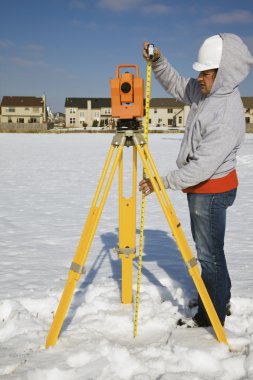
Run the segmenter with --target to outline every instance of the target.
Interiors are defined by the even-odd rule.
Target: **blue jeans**
[[[216,310],[222,324],[224,324],[226,315],[226,305],[229,301],[231,296],[231,282],[228,271],[224,251],[224,243],[226,224],[226,211],[228,207],[232,205],[235,199],[237,189],[226,192],[215,194],[195,194],[191,193],[187,194],[190,215],[192,235],[196,246],[197,254],[201,267],[201,276]],[[199,298],[198,304],[199,308],[198,313],[203,314],[203,318],[208,319],[204,306]]]

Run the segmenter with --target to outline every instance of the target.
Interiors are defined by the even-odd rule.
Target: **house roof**
[[[169,107],[178,108],[182,108],[184,107],[184,103],[179,101],[174,98],[151,98],[150,103],[150,107],[165,108],[171,108]]]
[[[242,97],[242,100],[244,108],[249,109],[253,109],[253,97]]]
[[[93,109],[100,108],[104,108],[111,107],[111,99],[109,98],[70,98],[70,97],[65,99],[65,107],[69,107],[85,109],[87,108],[88,99],[89,100],[91,101],[91,108]]]
[[[70,98],[70,97],[65,99],[65,107],[81,108],[86,109],[88,100],[92,101],[91,102],[91,108],[93,109],[98,108],[102,108],[111,107],[111,98]],[[173,98],[152,98],[150,101],[150,107],[157,107],[161,108],[162,107],[167,108],[171,107],[178,108],[183,108],[185,104]]]
[[[1,107],[11,107],[9,106],[16,107],[38,107],[43,105],[44,103],[44,101],[42,97],[22,96],[3,96],[1,104]]]

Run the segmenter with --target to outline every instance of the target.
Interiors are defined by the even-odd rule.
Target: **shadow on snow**
[[[145,276],[149,282],[157,287],[160,293],[162,301],[170,300],[172,304],[180,307],[168,288],[160,281],[161,271],[159,271],[159,276],[150,269],[155,261],[157,267],[162,269],[164,273],[161,280],[166,279],[166,274],[173,283],[173,288],[181,288],[186,299],[189,298],[194,294],[194,284],[185,266],[181,255],[173,238],[170,237],[167,232],[160,230],[154,230],[148,229],[144,231],[144,241],[142,265],[142,276]],[[100,237],[103,245],[102,248],[96,257],[83,282],[75,293],[66,319],[63,325],[62,331],[66,330],[71,323],[79,306],[84,300],[85,294],[88,288],[98,274],[105,260],[109,258],[112,272],[112,278],[117,281],[119,292],[119,301],[121,294],[121,259],[114,259],[117,254],[113,251],[118,243],[118,231],[101,234]],[[137,272],[138,265],[138,240],[139,236],[137,234],[137,256],[134,261],[134,267]],[[134,290],[136,289],[136,284],[133,284]]]

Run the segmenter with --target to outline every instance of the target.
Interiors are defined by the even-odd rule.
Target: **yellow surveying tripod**
[[[185,263],[198,291],[216,334],[218,341],[228,344],[226,335],[201,277],[197,262],[192,253],[173,208],[148,148],[145,138],[140,128],[138,119],[144,115],[143,105],[144,91],[143,79],[139,77],[138,67],[134,65],[119,65],[116,71],[116,78],[111,79],[112,117],[118,118],[117,130],[113,138],[100,179],[76,252],[69,271],[68,279],[46,340],[46,348],[55,345],[59,335],[77,283],[85,271],[84,266],[109,192],[117,167],[119,171],[119,234],[118,253],[122,263],[122,303],[132,303],[132,274],[133,260],[136,255],[136,194],[137,172],[137,154],[141,158],[142,164],[146,174],[150,179],[157,197]],[[123,196],[123,155],[124,147],[132,147],[133,151],[132,182],[132,195],[128,198]],[[120,69],[126,67],[135,68],[135,75],[129,72],[120,75]]]

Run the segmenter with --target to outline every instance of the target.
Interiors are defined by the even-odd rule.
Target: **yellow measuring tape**
[[[141,213],[140,226],[139,254],[138,265],[137,279],[136,302],[135,307],[134,330],[134,337],[137,337],[138,320],[140,293],[141,274],[142,266],[143,245],[144,229],[144,225],[145,203],[145,197],[142,193]],[[149,118],[150,100],[151,78],[151,72],[152,62],[150,59],[147,64],[146,87],[146,95],[145,112],[144,135],[145,142],[148,143],[148,134]],[[144,168],[143,171],[143,179],[147,178],[146,177],[146,173]]]

